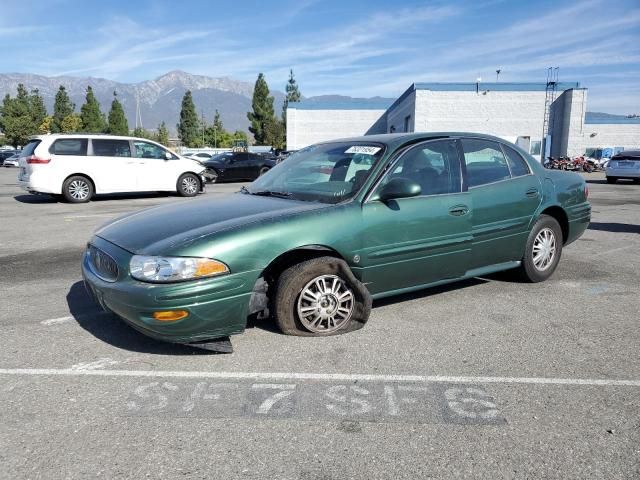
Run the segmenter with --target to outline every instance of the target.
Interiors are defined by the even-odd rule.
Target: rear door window
[[[528,175],[530,172],[529,168],[527,164],[520,154],[515,150],[507,145],[502,145],[508,161],[512,176],[516,177]]]
[[[96,156],[121,157],[131,157],[131,150],[129,141],[125,140],[105,139],[92,139],[93,155]]]
[[[52,145],[49,150],[50,153],[58,155],[83,156],[87,154],[87,147],[88,139],[57,139]]]
[[[20,154],[21,157],[25,157],[33,155],[35,150],[37,147],[41,142],[42,141],[38,139],[34,139],[34,140],[29,141],[24,147]]]
[[[506,160],[498,143],[492,141],[481,139],[461,139],[463,148],[468,180],[468,187],[474,187],[492,183],[510,178],[510,171]]]

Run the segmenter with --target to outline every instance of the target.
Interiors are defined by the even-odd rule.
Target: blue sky
[[[640,2],[636,0],[594,0],[582,2],[539,0],[523,1],[477,0],[442,2],[373,0],[221,1],[148,1],[2,0],[0,19],[0,71],[100,77],[133,83],[153,78],[175,69],[211,76],[226,76],[253,82],[258,72],[264,72],[271,87],[283,91],[289,68],[293,68],[304,95],[341,94],[356,96],[397,96],[414,81],[475,81],[476,77],[495,82],[495,70],[501,67],[500,81],[544,81],[546,66],[560,66],[560,81],[578,81],[589,89],[588,110],[616,113],[640,113]]]

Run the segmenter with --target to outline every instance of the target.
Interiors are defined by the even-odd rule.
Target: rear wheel
[[[520,269],[521,277],[527,281],[534,283],[544,281],[552,275],[556,268],[560,259],[562,251],[563,239],[561,227],[555,218],[547,215],[541,215],[533,227],[526,242],[525,252]]]
[[[190,173],[186,173],[181,176],[178,181],[177,186],[177,190],[180,195],[186,197],[192,197],[197,195],[200,189],[200,179],[194,174]]]
[[[608,176],[606,177],[607,183],[612,184],[616,183],[618,179],[616,178],[618,177],[608,177]]]
[[[94,191],[92,182],[83,176],[76,175],[68,178],[63,184],[62,190],[62,194],[66,201],[73,203],[86,203],[93,197]]]
[[[349,332],[362,327],[368,319],[371,308],[371,296],[364,286],[353,275],[345,261],[332,257],[321,257],[296,264],[284,271],[278,279],[275,297],[273,301],[276,321],[282,332],[289,335],[306,336],[325,336]]]

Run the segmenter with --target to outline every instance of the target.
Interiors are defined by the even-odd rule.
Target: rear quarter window
[[[87,155],[87,146],[88,142],[87,139],[58,139],[53,143],[49,149],[49,153],[57,155],[83,156]]]
[[[516,177],[528,175],[530,172],[529,168],[527,164],[520,154],[515,150],[507,145],[502,144],[503,148],[505,152],[508,163],[513,177]]]

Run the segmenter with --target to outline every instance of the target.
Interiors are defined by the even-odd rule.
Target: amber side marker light
[[[188,316],[188,312],[183,310],[178,310],[174,311],[159,311],[153,313],[153,318],[158,321],[163,321],[167,322],[176,321],[184,318]]]

